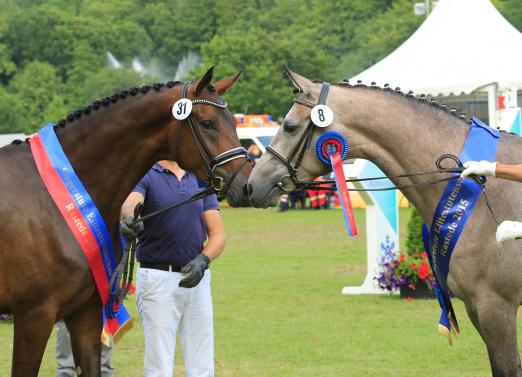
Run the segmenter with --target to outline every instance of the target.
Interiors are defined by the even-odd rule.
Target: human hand
[[[120,222],[120,231],[124,238],[129,242],[129,241],[133,241],[138,235],[140,233],[144,230],[144,226],[142,221],[139,222],[135,224],[133,224],[134,220],[132,217],[127,217]]]
[[[197,286],[203,277],[204,275],[204,271],[209,268],[210,260],[204,253],[200,253],[192,260],[188,263],[181,269],[181,273],[185,274],[185,275],[178,285],[185,288],[191,288]]]
[[[500,248],[503,242],[507,240],[518,239],[522,238],[522,222],[512,221],[504,221],[497,227],[496,237],[497,243]]]
[[[470,175],[487,176],[495,176],[496,162],[491,162],[483,160],[481,161],[469,161],[463,164],[466,169],[461,173],[460,177],[465,178]]]

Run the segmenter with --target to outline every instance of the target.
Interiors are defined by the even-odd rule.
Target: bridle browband
[[[277,158],[285,165],[289,173],[288,175],[283,176],[277,185],[284,191],[292,191],[298,188],[304,182],[300,182],[297,177],[297,171],[304,157],[306,150],[310,148],[312,139],[313,138],[314,124],[311,118],[303,134],[293,150],[287,158],[270,145],[266,146],[266,150],[273,154]],[[331,85],[327,82],[323,82],[317,105],[324,105]],[[313,103],[297,98],[292,100],[293,102],[310,108],[311,109],[316,106]],[[295,163],[293,167],[291,163],[292,160],[298,152],[299,152]]]
[[[203,160],[207,174],[206,183],[213,189],[214,193],[218,193],[225,196],[233,181],[241,169],[250,161],[247,155],[247,150],[243,147],[239,147],[228,150],[212,158],[208,148],[204,142],[199,130],[190,114],[186,119],[199,152]],[[234,172],[227,182],[221,177],[215,174],[216,168],[238,158],[246,158]],[[221,103],[206,99],[196,99],[191,101],[193,106],[199,104],[213,106],[222,109],[226,109],[228,105],[225,101]],[[188,89],[192,82],[188,82],[183,85],[181,98],[188,98]],[[180,121],[180,128],[184,122]]]

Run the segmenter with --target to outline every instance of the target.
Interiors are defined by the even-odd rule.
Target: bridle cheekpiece
[[[288,157],[287,159],[283,155],[270,145],[266,146],[266,150],[273,154],[277,158],[285,165],[289,173],[289,174],[283,176],[277,184],[282,190],[289,192],[297,189],[304,184],[308,184],[308,182],[300,182],[297,177],[297,171],[304,157],[306,150],[310,148],[313,136],[314,128],[316,125],[312,119],[312,115],[305,131],[295,147]],[[299,98],[293,99],[293,102],[307,107],[313,109],[318,105],[325,105],[326,100],[331,85],[327,82],[323,82],[317,105]],[[299,153],[293,167],[291,162],[298,152]]]
[[[174,104],[173,111],[174,116],[180,121],[181,126],[186,119],[199,152],[203,160],[207,174],[206,182],[215,192],[224,196],[235,178],[239,172],[249,160],[246,149],[242,147],[239,147],[228,150],[212,158],[211,154],[202,137],[191,116],[191,111],[192,105],[208,105],[223,109],[227,108],[227,102],[223,101],[222,103],[206,99],[202,99],[188,100],[188,88],[192,82],[188,82],[183,85],[181,99]],[[238,158],[245,158],[245,160],[234,172],[227,182],[220,176],[215,173],[216,168]],[[179,107],[181,112],[184,108],[182,103],[188,103],[188,114],[182,115],[178,118],[174,113],[174,107]]]

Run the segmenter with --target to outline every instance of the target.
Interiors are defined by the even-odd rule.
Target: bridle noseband
[[[246,149],[242,147],[239,147],[228,150],[212,158],[208,148],[204,142],[202,137],[190,114],[186,119],[199,152],[203,160],[207,174],[206,182],[215,192],[225,196],[233,181],[239,172],[249,160]],[[234,172],[226,183],[225,179],[214,172],[216,168],[238,158],[246,158]],[[202,105],[210,105],[222,109],[226,109],[228,105],[225,101],[221,103],[206,99],[196,99],[191,101],[193,105],[201,104]],[[188,82],[183,85],[182,98],[188,98],[188,88],[192,82]],[[183,125],[183,119],[180,123],[180,127]]]
[[[277,184],[281,189],[288,192],[297,189],[300,185],[297,176],[297,171],[304,157],[306,150],[310,148],[312,139],[313,138],[314,124],[311,117],[310,120],[305,131],[293,150],[287,158],[270,145],[266,146],[266,150],[273,154],[277,158],[285,165],[289,173],[288,175],[283,176]],[[327,82],[323,82],[317,105],[324,105],[331,85]],[[316,105],[307,101],[297,98],[292,101],[293,102],[313,109]],[[291,162],[299,150],[299,154],[293,167]]]

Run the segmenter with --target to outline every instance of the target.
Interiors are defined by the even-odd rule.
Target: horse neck
[[[119,103],[112,104],[77,120],[62,129],[58,129],[57,134],[67,157],[109,226],[117,222],[119,218],[120,209],[126,197],[157,160],[170,159],[167,140],[169,132],[167,125],[170,121],[170,108],[174,102],[172,89],[159,92],[154,92],[123,100]]]
[[[373,162],[387,175],[391,176],[395,175],[436,170],[435,161],[441,155],[447,153],[459,156],[469,128],[462,120],[435,106],[385,90],[355,88],[341,97],[342,108],[347,109],[342,116],[345,134],[351,140],[350,157],[364,158]],[[408,189],[403,192],[408,199],[417,209],[426,221],[430,221],[433,213],[444,188],[444,183],[420,188]],[[391,180],[395,185],[414,184],[443,177],[436,174],[431,176],[411,177]]]

